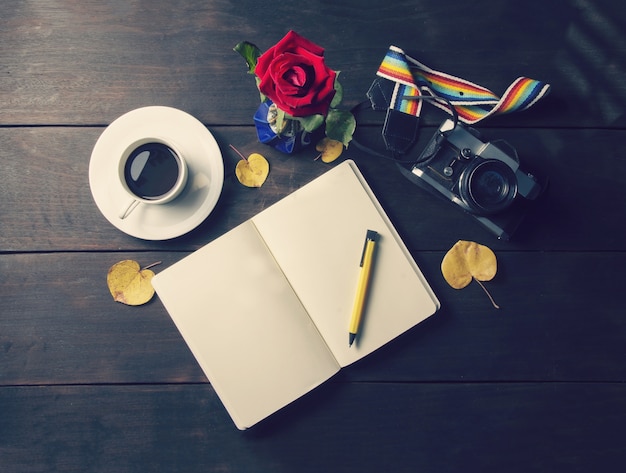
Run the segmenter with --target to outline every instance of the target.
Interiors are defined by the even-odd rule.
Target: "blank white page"
[[[252,223],[248,221],[153,277],[153,285],[174,322],[237,426],[240,430],[248,427],[301,396],[326,380],[338,371],[339,367]]]
[[[345,366],[370,353],[434,313],[440,307],[438,302],[413,259],[353,161],[346,161],[252,218],[256,226],[340,365]],[[368,296],[357,342],[349,348],[348,327],[360,268],[359,265],[367,229],[378,231],[380,235]]]

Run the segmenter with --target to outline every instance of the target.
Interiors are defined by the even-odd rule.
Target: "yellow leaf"
[[[499,308],[480,281],[488,281],[494,278],[497,271],[497,261],[494,252],[489,248],[474,242],[459,240],[446,254],[443,259],[441,265],[441,270],[444,278],[450,286],[456,289],[461,289],[466,287],[474,278],[487,294],[495,307]]]
[[[335,140],[325,137],[316,145],[316,150],[320,152],[321,154],[322,161],[326,163],[330,163],[337,159],[343,152],[344,146],[340,141]]]
[[[107,276],[107,284],[112,295],[115,301],[128,305],[136,306],[144,304],[151,300],[154,294],[154,290],[151,283],[154,273],[149,269],[141,269],[139,264],[133,260],[124,260],[113,265],[109,270]]]
[[[484,282],[490,280],[495,276],[497,269],[497,264],[495,255],[492,250],[485,246],[472,242],[460,240],[447,252],[442,261],[441,268],[444,277],[451,286],[456,289],[460,289],[468,285],[471,281],[473,277]]]
[[[242,185],[249,187],[261,187],[265,181],[269,173],[269,164],[264,156],[257,153],[253,153],[247,158],[236,148],[231,143],[230,148],[239,155],[241,159],[236,165],[235,172],[237,178]]]

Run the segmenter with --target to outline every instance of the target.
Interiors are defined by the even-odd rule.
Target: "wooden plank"
[[[232,228],[329,169],[331,165],[314,160],[317,153],[313,148],[295,156],[286,156],[258,142],[252,127],[211,127],[222,150],[226,175],[223,193],[215,210],[201,226],[183,238],[164,242],[147,242],[125,235],[107,222],[97,209],[89,191],[88,174],[90,154],[102,128],[0,128],[0,159],[3,184],[0,188],[0,213],[1,219],[0,252],[36,251],[146,249],[189,250],[197,248]],[[531,214],[512,243],[499,242],[472,219],[451,205],[412,184],[401,175],[393,162],[366,155],[352,145],[343,155],[357,162],[410,248],[416,250],[445,250],[459,238],[482,241],[500,249],[583,250],[626,250],[626,221],[618,216],[626,214],[626,195],[623,191],[626,172],[626,162],[617,143],[626,142],[626,133],[622,130],[537,130],[517,129],[505,130],[481,129],[488,140],[504,139],[515,146],[526,169],[551,180],[543,201]],[[269,178],[261,189],[251,189],[241,186],[234,177],[234,168],[239,158],[228,147],[229,143],[237,146],[243,153],[260,152],[267,156],[271,167]],[[420,139],[425,142],[432,134],[434,129],[424,128]]]
[[[258,144],[252,127],[213,130],[221,146],[227,173],[220,202],[208,220],[190,236],[174,242],[150,243],[127,236],[114,227],[100,214],[91,195],[88,178],[90,155],[103,128],[56,128],[13,128],[0,130],[0,158],[4,185],[0,189],[0,213],[3,217],[0,251],[98,250],[116,248],[148,249],[152,248],[187,249],[199,246],[240,223],[304,183],[328,169],[324,164],[282,155],[277,152],[271,153],[273,171],[269,180],[262,190],[245,188],[236,181],[234,169],[239,158],[227,146],[232,144],[249,154],[253,150],[266,152],[270,149]]]
[[[626,460],[623,444],[626,416],[623,400],[626,393],[624,384],[533,384],[356,384],[339,382],[329,383],[244,434],[236,430],[209,385],[155,386],[75,386],[0,388],[0,408],[4,414],[0,428],[0,469],[13,472],[83,471],[220,472],[348,472],[357,471],[432,472],[481,471],[492,472],[567,471],[571,472],[610,471]]]
[[[441,312],[369,357],[346,370],[343,376],[355,381],[604,381],[626,379],[626,367],[623,362],[626,321],[623,316],[622,269],[626,264],[626,253],[554,252],[498,252],[499,273],[487,286],[502,309],[493,309],[484,293],[475,282],[461,291],[448,287],[438,269],[444,252],[418,252],[415,257],[442,303]],[[106,274],[111,265],[123,259],[134,258],[143,266],[162,260],[163,265],[153,268],[158,272],[187,254],[179,252],[99,253],[72,253],[0,255],[0,301],[2,324],[0,335],[0,385],[206,382],[205,377],[158,299],[140,307],[130,307],[114,302],[106,287]]]
[[[365,94],[388,47],[394,43],[433,68],[468,79],[502,94],[517,76],[528,76],[552,83],[552,95],[534,111],[508,117],[497,123],[539,126],[624,126],[623,42],[620,34],[626,21],[624,11],[611,1],[579,2],[571,0],[553,8],[538,0],[527,1],[522,11],[512,3],[497,4],[484,0],[450,6],[434,1],[397,5],[372,1],[352,0],[335,4],[313,0],[306,5],[283,2],[265,10],[252,0],[234,2],[187,0],[174,3],[156,0],[147,6],[122,0],[106,2],[88,0],[80,2],[36,2],[16,1],[4,7],[0,23],[0,73],[4,84],[0,90],[1,124],[107,124],[126,111],[142,106],[160,104],[183,108],[209,124],[248,124],[258,98],[252,78],[246,74],[245,62],[231,49],[241,40],[250,40],[266,51],[291,28],[326,48],[328,65],[342,71],[346,106],[350,107],[365,99]]]
[[[626,461],[623,440],[626,435],[623,296],[626,241],[623,144],[626,138],[625,8],[612,0],[568,0],[555,6],[539,0],[518,3],[481,0],[471,2],[347,0],[273,3],[269,8],[254,1],[198,0],[135,2],[125,0],[15,1],[4,4],[0,16],[0,413],[0,472],[97,471],[308,472],[613,471]],[[469,79],[500,93],[520,74],[552,83],[552,94],[526,112],[491,119],[478,127],[491,139],[504,138],[517,148],[524,168],[551,179],[548,193],[511,243],[496,241],[469,218],[402,178],[393,162],[369,156],[351,146],[343,157],[356,159],[443,303],[438,314],[248,432],[238,432],[159,301],[135,308],[114,303],[105,285],[106,271],[116,261],[132,257],[145,265],[161,259],[163,269],[328,170],[312,148],[296,156],[284,156],[257,143],[251,119],[259,97],[243,61],[231,48],[243,39],[267,49],[292,28],[326,48],[327,64],[342,71],[346,108],[361,102],[389,45],[398,45],[431,67]],[[90,195],[87,175],[91,150],[104,127],[126,111],[146,105],[170,105],[195,115],[213,131],[225,156],[226,179],[222,198],[210,218],[190,234],[172,241],[146,242],[120,233],[100,215]],[[438,269],[445,251],[461,237],[494,247],[500,264],[497,277],[486,285],[503,309],[495,311],[475,282],[460,292],[447,286]],[[227,147],[232,143],[245,153],[262,152],[270,160],[271,174],[262,189],[243,189],[232,175],[237,158]],[[382,112],[359,120],[360,139],[378,141]],[[427,106],[419,139],[422,147],[444,116]]]

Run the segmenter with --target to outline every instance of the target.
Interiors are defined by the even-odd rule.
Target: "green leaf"
[[[258,90],[259,88],[260,101],[261,103],[265,102],[267,98],[264,94],[260,92],[259,85],[261,81],[261,79],[257,76],[255,76],[255,80],[257,88]]]
[[[341,102],[343,98],[343,88],[338,79],[340,72],[336,70],[336,76],[334,84],[335,94],[332,101],[331,100],[330,108],[337,108]]]
[[[352,113],[348,111],[342,111],[334,109],[330,109],[326,119],[326,135],[331,139],[342,142],[347,147],[352,138],[352,136],[356,128],[356,120]]]
[[[254,73],[258,59],[262,54],[260,49],[255,45],[247,41],[244,41],[237,44],[233,49],[233,50],[237,52],[246,60],[248,67],[248,72],[252,74]]]
[[[302,125],[303,129],[307,132],[312,132],[318,128],[324,123],[324,119],[323,115],[317,114],[304,117],[298,117],[297,119]]]

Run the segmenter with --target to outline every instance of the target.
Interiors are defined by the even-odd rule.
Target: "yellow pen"
[[[367,230],[365,242],[360,264],[361,269],[359,276],[352,314],[349,327],[349,346],[352,346],[356,338],[358,331],[368,290],[373,259],[375,249],[379,236],[378,232],[371,230]]]

